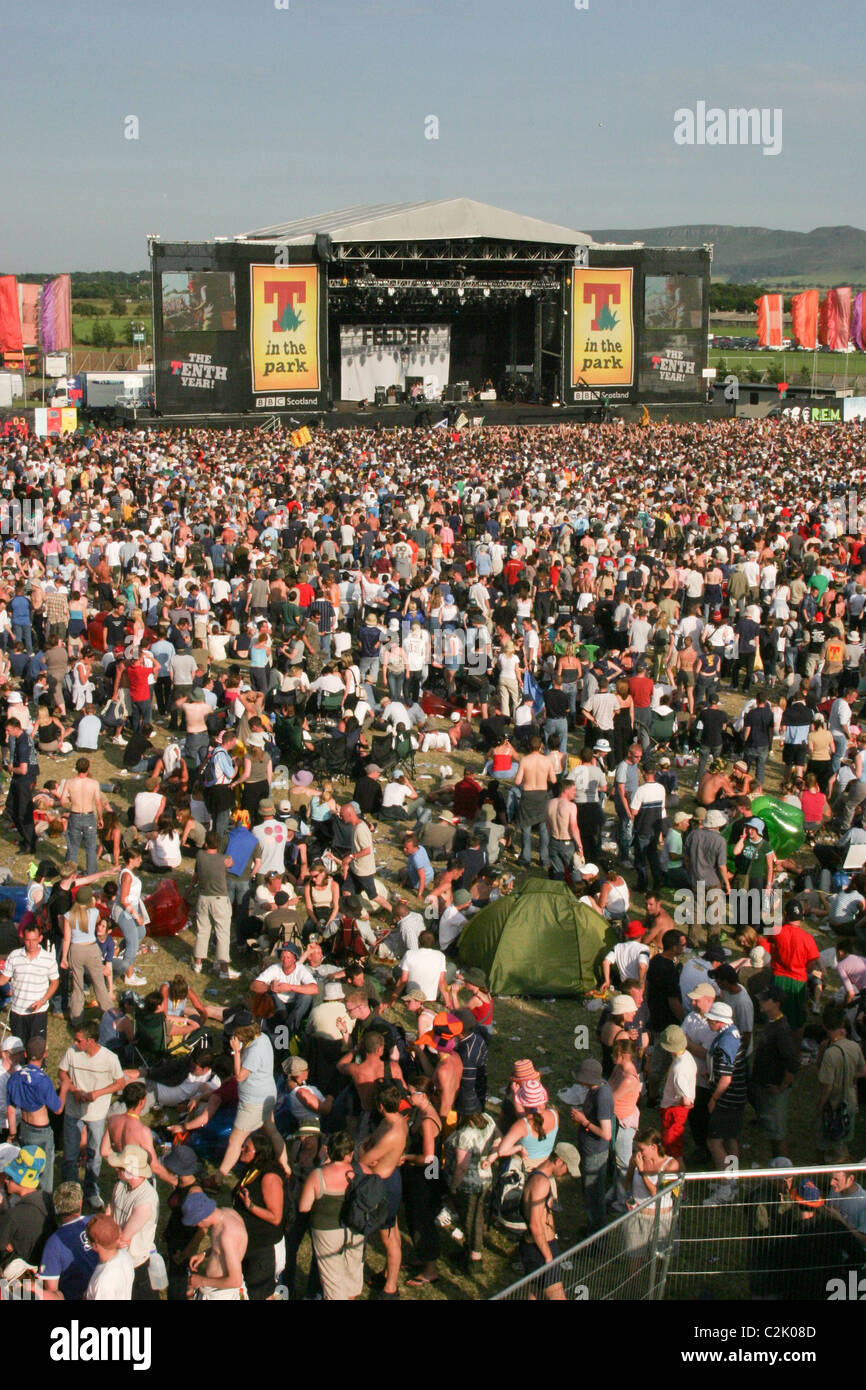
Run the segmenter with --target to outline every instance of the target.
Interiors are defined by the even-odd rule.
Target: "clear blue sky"
[[[0,272],[142,268],[149,231],[168,239],[207,239],[354,204],[467,196],[581,229],[709,222],[808,230],[814,226],[866,223],[858,148],[866,123],[863,47],[866,19],[862,0],[837,0],[828,8],[803,0],[761,5],[751,0],[590,0],[586,11],[565,0],[290,0],[286,11],[267,0],[151,0],[147,5],[90,0],[80,5],[43,0],[36,9],[8,8],[0,49],[3,197],[0,207]],[[783,108],[783,149],[774,159],[753,147],[682,147],[673,143],[674,111],[702,100],[709,106]],[[124,118],[133,114],[141,124],[138,141],[124,139]],[[423,138],[427,115],[440,119],[439,140]]]

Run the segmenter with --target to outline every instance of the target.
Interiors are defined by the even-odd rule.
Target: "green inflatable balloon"
[[[803,844],[805,839],[804,816],[801,809],[793,806],[772,795],[763,795],[754,799],[751,804],[751,814],[763,820],[767,829],[767,836],[773,850],[777,857],[786,857],[797,851]],[[721,832],[726,841],[730,842],[730,825]],[[729,868],[733,869],[733,862],[729,853]]]

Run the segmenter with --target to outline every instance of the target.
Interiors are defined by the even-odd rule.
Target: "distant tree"
[[[110,310],[110,314],[115,317],[123,317],[126,313],[126,305],[118,298],[116,297],[112,299]]]
[[[97,321],[94,325],[92,340],[93,346],[97,347],[112,348],[115,344],[115,333],[113,323],[108,319]]]

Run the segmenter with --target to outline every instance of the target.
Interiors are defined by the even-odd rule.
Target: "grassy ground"
[[[733,349],[710,349],[708,356],[708,365],[717,367],[723,361],[729,371],[738,373],[753,367],[759,374],[769,373],[776,380],[777,367],[784,373],[779,378],[797,386],[811,382],[813,367],[819,385],[841,387],[847,376],[847,385],[854,390],[866,384],[866,353],[816,353],[797,351],[745,351]]]
[[[554,1101],[558,1091],[571,1083],[576,1057],[572,1043],[576,1023],[588,1025],[594,1053],[600,1053],[593,1036],[597,1017],[578,1001],[499,998],[496,1003],[496,1037],[490,1051],[490,1096],[502,1098],[514,1058],[532,1056]],[[403,1293],[429,1299],[485,1299],[520,1276],[513,1265],[513,1243],[496,1230],[489,1234],[486,1257],[470,1278],[460,1266],[459,1248],[445,1231],[443,1238],[442,1278],[437,1286]],[[227,986],[206,969],[200,977],[192,975],[192,933],[189,928],[177,937],[149,943],[147,953],[139,956],[137,967],[152,989],[180,970],[210,1003],[224,1003],[244,995],[255,970],[251,966],[236,983]],[[794,1162],[807,1163],[815,1159],[812,1124],[816,1086],[814,1066],[805,1067],[797,1079],[791,1111],[791,1155]],[[107,795],[110,802],[124,811],[143,782],[136,778],[119,779],[123,749],[110,745],[92,757],[94,774],[117,789]],[[566,1249],[584,1225],[579,1183],[564,1180],[557,1223],[561,1246]],[[383,824],[375,841],[381,876],[391,885],[402,862],[400,830]],[[48,1070],[56,1077],[57,1064],[70,1039],[70,1030],[62,1017],[49,1018]],[[743,1136],[742,1165],[765,1164],[771,1155],[755,1126],[747,1122]],[[417,787],[423,793],[439,783],[438,770],[445,759],[444,754],[417,755]],[[54,763],[43,760],[40,781],[72,774],[75,754]],[[481,769],[478,753],[447,754],[447,760],[459,776],[464,767]],[[693,807],[694,767],[681,771],[681,803],[686,810]],[[64,859],[64,841],[42,840],[39,852],[59,863]],[[6,854],[16,882],[25,881],[28,857]],[[576,1137],[565,1105],[559,1103],[563,1138],[573,1141]],[[774,754],[767,780],[767,791],[778,787],[780,762]],[[190,885],[190,860],[175,877],[182,891]],[[641,915],[644,899],[632,889],[633,914]],[[109,1195],[113,1174],[103,1168],[102,1194]],[[722,697],[731,715],[739,705],[739,697]],[[820,948],[832,943],[832,936],[815,931]],[[348,799],[349,785],[338,784],[337,799]],[[146,892],[157,886],[159,879],[144,875]],[[165,729],[160,727],[154,740],[159,747],[166,741]],[[570,753],[579,751],[580,735],[570,739]],[[408,1025],[411,1017],[399,1009],[394,1017]],[[383,1264],[378,1252],[369,1261],[375,1269]],[[632,885],[635,876],[629,867],[625,874]],[[306,1247],[301,1256],[301,1269],[307,1261]],[[12,850],[7,837],[2,837],[6,850]],[[658,1120],[650,1112],[644,1120]]]

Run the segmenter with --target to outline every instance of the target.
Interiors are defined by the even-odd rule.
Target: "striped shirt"
[[[722,1077],[731,1076],[731,1082],[716,1102],[718,1109],[738,1109],[746,1107],[747,1094],[746,1053],[739,1030],[732,1025],[715,1035],[709,1050],[708,1063],[711,1084],[714,1088]]]
[[[11,1011],[17,1014],[28,1013],[32,1004],[45,995],[52,981],[59,978],[59,971],[56,959],[53,953],[41,947],[35,957],[31,958],[23,947],[14,950],[8,955],[3,973],[11,983]],[[36,1013],[44,1013],[48,1007],[46,1002]]]

